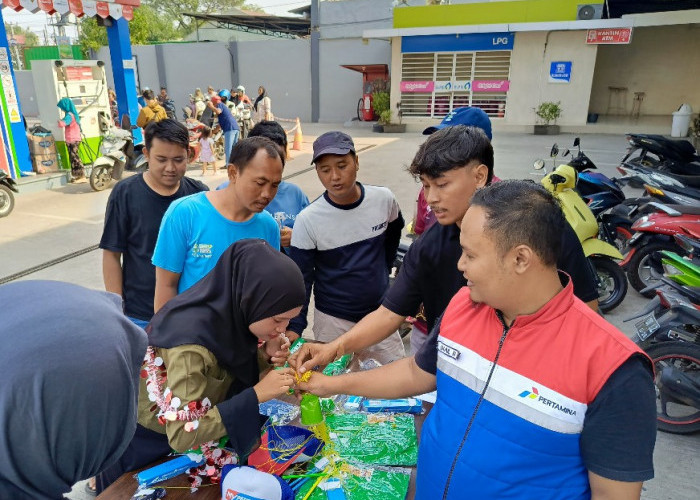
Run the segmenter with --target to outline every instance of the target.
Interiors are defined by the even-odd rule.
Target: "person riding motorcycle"
[[[245,94],[245,87],[241,85],[236,87],[236,95],[234,100],[236,105],[243,103],[252,106],[252,102],[250,98]]]

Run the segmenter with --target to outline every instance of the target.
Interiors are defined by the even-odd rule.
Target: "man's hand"
[[[280,231],[281,246],[284,247],[289,247],[291,244],[292,233],[292,229],[286,226],[283,226]]]
[[[259,404],[265,402],[287,393],[294,385],[294,371],[290,368],[283,368],[279,369],[274,369],[268,372],[261,381],[253,387],[258,399]]]
[[[289,348],[291,344],[289,339],[286,336],[280,335],[279,336],[265,343],[265,354],[270,357],[270,362],[275,366],[282,366],[286,363],[289,356]]]
[[[342,355],[336,343],[332,342],[328,344],[307,342],[303,344],[300,350],[289,358],[290,365],[295,368],[298,373],[302,374],[312,369],[317,366],[325,366]]]
[[[313,372],[310,379],[306,382],[299,382],[297,386],[298,389],[314,394],[320,397],[328,397],[336,394],[338,392],[332,388],[332,377],[326,376],[319,372]]]

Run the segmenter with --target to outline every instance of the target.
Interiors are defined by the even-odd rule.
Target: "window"
[[[454,109],[466,106],[476,106],[481,108],[490,116],[503,116],[507,93],[511,50],[498,51],[402,53],[402,64],[401,107],[403,116],[415,116],[441,118]]]

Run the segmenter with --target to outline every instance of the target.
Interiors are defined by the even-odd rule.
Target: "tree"
[[[142,5],[134,10],[134,18],[129,24],[131,44],[136,45],[147,44],[155,42],[172,40],[180,38],[177,31],[174,27],[172,20],[163,16],[147,5]],[[95,18],[88,18],[81,22],[79,42],[84,52],[97,51],[100,47],[108,45],[106,29],[98,25]]]
[[[248,10],[260,11],[261,9],[254,5],[246,5],[244,0],[144,0],[141,5],[147,5],[163,16],[174,21],[176,27],[183,37],[196,29],[195,20],[182,14],[185,13],[221,13],[229,10],[238,8]]]
[[[14,33],[15,36],[22,35],[25,39],[23,46],[35,46],[39,44],[39,39],[37,35],[33,32],[18,25],[12,25],[5,22],[5,28],[7,33],[8,39],[12,39]]]

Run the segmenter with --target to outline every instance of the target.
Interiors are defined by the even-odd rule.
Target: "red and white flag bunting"
[[[20,0],[20,5],[26,10],[30,12],[35,13],[39,11],[40,9],[39,5],[38,0]]]
[[[33,13],[41,11],[51,14],[56,13],[65,14],[70,12],[79,17],[84,15],[90,17],[99,16],[103,18],[111,17],[115,19],[123,18],[129,21],[133,20],[134,13],[134,9],[140,5],[141,0],[109,0],[105,1],[91,0],[2,0],[2,5],[17,11],[26,10]]]

